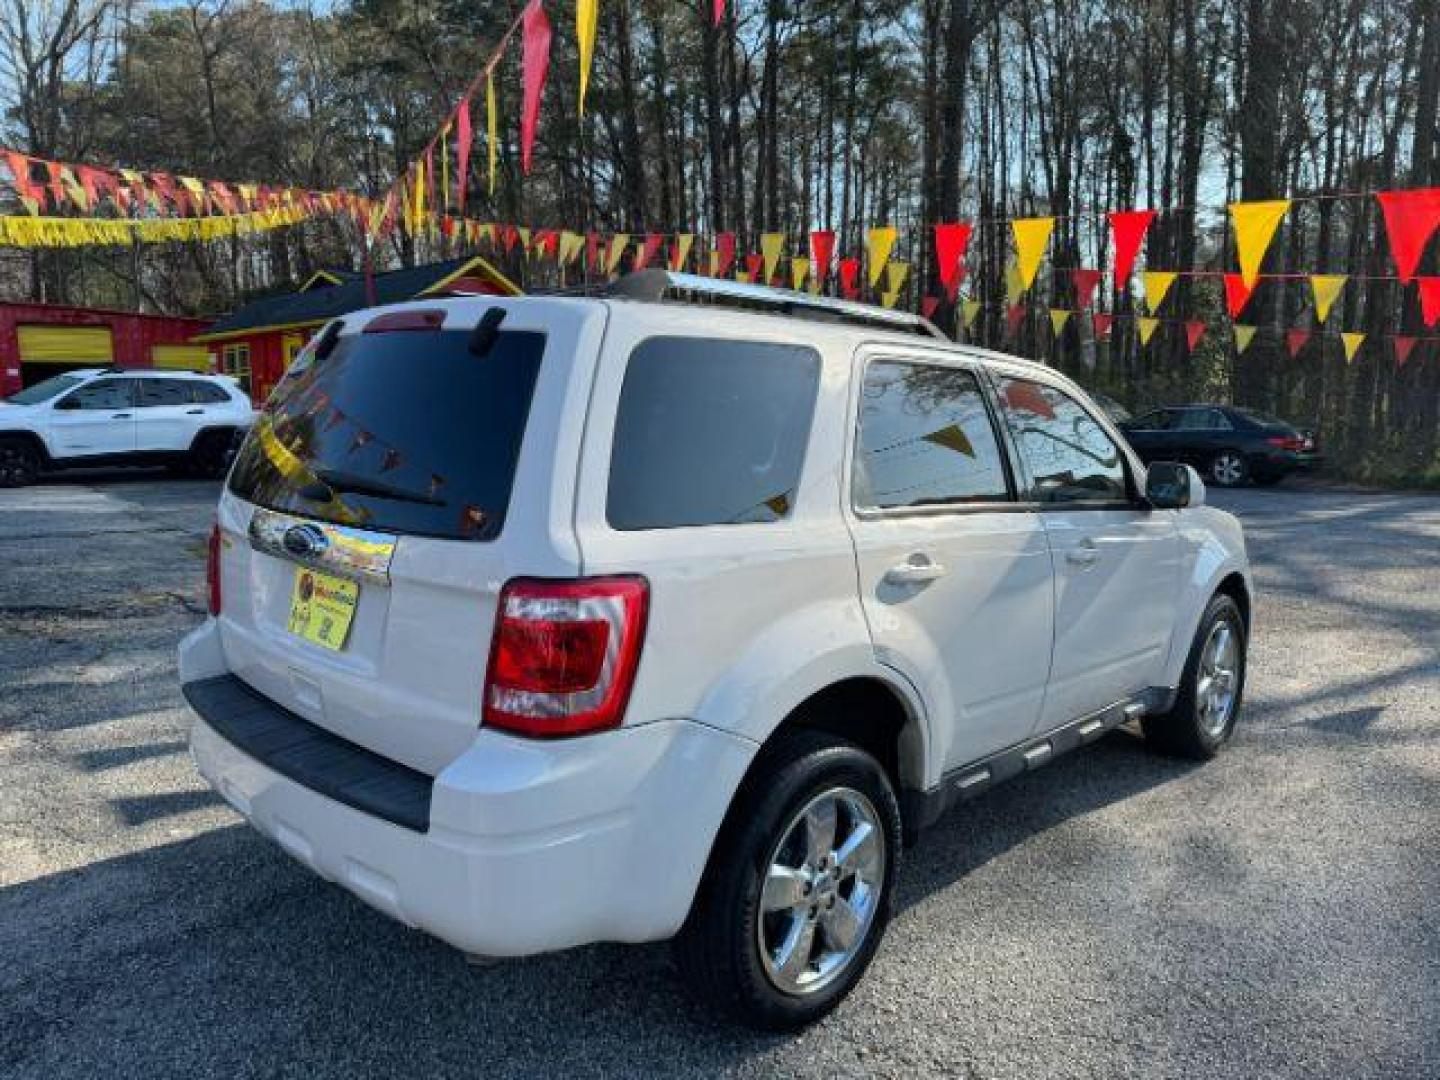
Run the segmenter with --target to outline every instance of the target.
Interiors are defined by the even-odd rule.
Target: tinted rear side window
[[[192,402],[199,404],[228,403],[230,399],[229,395],[221,388],[213,384],[197,381],[190,381],[189,385]]]
[[[187,383],[179,380],[168,379],[145,378],[138,380],[138,406],[144,408],[150,407],[177,406],[189,404],[191,399]]]
[[[701,525],[773,522],[790,514],[809,435],[820,374],[820,356],[812,349],[782,344],[664,336],[644,341],[630,356],[617,413],[607,501],[607,521],[618,531]]]
[[[468,352],[469,331],[367,333],[342,337],[331,354],[284,383],[243,446],[231,476],[231,490],[240,497],[272,509],[384,531],[458,539],[489,540],[499,535],[508,507],[520,447],[546,339],[538,332],[502,332],[483,358]]]

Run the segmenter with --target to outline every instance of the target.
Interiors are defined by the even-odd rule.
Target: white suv
[[[32,483],[43,469],[88,466],[168,464],[198,476],[221,476],[229,461],[236,434],[251,425],[254,414],[249,397],[233,378],[169,371],[112,368],[72,370],[33,385],[0,402],[0,488]]]
[[[858,981],[879,944],[891,908],[902,845],[947,808],[1134,719],[1161,749],[1208,758],[1230,737],[1243,686],[1251,588],[1241,530],[1234,517],[1204,505],[1204,485],[1188,466],[1141,466],[1114,427],[1075,385],[1046,367],[945,342],[922,319],[793,294],[649,272],[606,296],[435,300],[355,313],[328,327],[240,451],[219,506],[209,574],[211,617],[180,646],[182,690],[197,716],[190,745],[201,774],[255,826],[311,868],[388,914],[477,956],[516,956],[600,941],[639,942],[676,937],[684,979],[733,1015],[758,1026],[793,1027],[825,1013]]]

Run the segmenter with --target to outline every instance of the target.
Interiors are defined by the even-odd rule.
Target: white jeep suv
[[[1134,720],[1160,749],[1206,759],[1230,737],[1243,689],[1251,588],[1241,530],[1234,517],[1204,505],[1204,486],[1188,466],[1140,464],[1114,427],[1073,383],[1043,366],[946,342],[921,319],[795,294],[646,271],[602,296],[430,300],[352,314],[326,328],[240,450],[219,505],[209,570],[211,616],[180,647],[182,689],[195,714],[191,747],[200,772],[251,823],[301,861],[385,913],[474,955],[505,958],[601,941],[640,942],[676,937],[684,979],[736,1017],[759,1026],[792,1027],[824,1014],[857,983],[879,944],[891,909],[902,846],[945,809]]]
[[[254,414],[249,397],[233,378],[163,370],[109,368],[71,370],[34,385],[0,401],[0,488],[30,484],[43,469],[94,466],[164,464],[181,468],[195,476],[223,476],[238,432],[250,427]]]

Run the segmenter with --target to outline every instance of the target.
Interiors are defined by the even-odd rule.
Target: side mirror
[[[1148,467],[1146,477],[1146,499],[1155,509],[1178,509],[1203,505],[1205,501],[1205,487],[1197,472],[1190,466],[1172,462],[1155,462]]]

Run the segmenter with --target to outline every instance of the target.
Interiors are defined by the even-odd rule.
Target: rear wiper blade
[[[340,492],[378,497],[395,501],[434,506],[446,506],[445,500],[429,494],[389,484],[366,477],[335,470],[321,469],[312,469],[312,474],[333,493]]]

